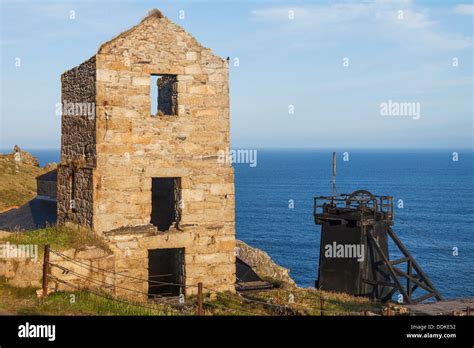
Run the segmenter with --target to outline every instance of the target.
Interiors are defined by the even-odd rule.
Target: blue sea
[[[453,161],[453,151],[446,150],[426,151],[395,150],[373,151],[348,151],[348,160],[344,161],[342,152],[338,153],[337,164],[337,193],[349,193],[359,189],[364,189],[378,195],[393,195],[396,202],[403,199],[403,208],[396,207],[394,229],[425,272],[445,298],[474,296],[474,223],[473,154],[472,150],[458,151],[458,161]],[[236,210],[236,237],[251,245],[263,249],[279,264],[290,269],[290,274],[301,287],[313,287],[317,272],[319,249],[320,227],[313,223],[313,197],[319,195],[329,195],[331,191],[332,152],[328,150],[291,150],[259,149],[256,166],[252,167],[248,164],[235,164]],[[44,164],[59,160],[59,150],[30,150]],[[391,258],[401,256],[391,247]],[[294,201],[294,207],[290,209],[290,200]]]

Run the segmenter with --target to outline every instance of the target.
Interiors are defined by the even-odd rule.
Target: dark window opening
[[[166,231],[170,229],[170,227],[176,225],[180,220],[181,189],[180,178],[152,178],[152,200],[151,223],[160,231]]]
[[[164,296],[178,296],[185,293],[184,289],[185,280],[184,257],[184,248],[170,248],[168,249],[158,249],[148,250],[148,272],[149,270],[148,281],[149,287],[148,294],[149,298],[154,298]]]
[[[69,208],[71,212],[76,212],[76,197],[75,193],[76,189],[75,180],[75,173],[76,172],[72,171],[69,177]]]
[[[151,115],[156,116],[173,115],[177,115],[177,75],[165,74],[167,75],[151,75],[150,93],[151,99]]]

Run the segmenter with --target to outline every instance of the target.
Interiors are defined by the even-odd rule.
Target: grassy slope
[[[40,299],[36,297],[36,288],[18,288],[7,284],[4,278],[0,278],[0,310],[6,311],[13,314],[32,315],[196,315],[195,297],[190,298],[185,306],[176,307],[156,304],[140,304],[114,300],[105,296],[87,291],[60,292],[49,295],[46,299]],[[252,302],[245,300],[237,294],[221,293],[211,299],[208,295],[204,300],[205,315],[219,315],[223,316],[234,315],[320,315],[320,298],[322,294],[325,299],[325,315],[363,315],[364,311],[380,312],[380,307],[376,304],[365,299],[355,299],[346,295],[331,294],[309,289],[296,289],[292,291],[284,291],[280,293],[284,307],[271,306],[264,303],[275,303],[277,298],[277,290],[264,291],[245,295],[246,298],[252,299],[259,302]],[[294,303],[285,303],[290,294],[294,295]]]
[[[21,206],[36,196],[36,182],[35,177],[50,170],[27,163],[19,164],[17,168],[11,155],[0,154],[0,212],[12,206]]]
[[[68,292],[55,293],[50,295],[45,299],[36,298],[36,288],[19,288],[10,286],[6,283],[4,278],[0,278],[0,309],[12,314],[27,315],[171,315],[179,313],[167,307],[156,307],[156,309],[151,309],[110,300],[86,291]]]

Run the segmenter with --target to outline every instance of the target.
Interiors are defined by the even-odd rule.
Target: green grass
[[[176,315],[178,312],[164,306],[160,306],[142,305],[138,304],[121,302],[106,298],[105,296],[99,296],[87,291],[78,291],[76,292],[61,292],[52,294],[43,300],[38,300],[39,306],[30,311],[34,314],[52,313],[58,315],[68,315],[72,314],[81,315],[124,315],[128,316],[141,315]]]
[[[320,316],[321,312],[321,297],[324,297],[324,315],[364,315],[364,311],[380,314],[383,306],[381,303],[370,300],[366,298],[350,296],[346,294],[331,293],[308,288],[297,288],[290,290],[280,290],[280,305],[278,306],[278,289],[245,293],[240,296],[238,294],[222,293],[217,294],[215,300],[204,300],[204,307],[208,314],[217,315],[314,315]]]
[[[248,303],[236,294],[225,292],[223,293],[219,293],[211,299],[205,299],[203,306],[206,315],[232,316],[263,315],[267,316],[272,314],[272,311],[268,308],[259,304]]]
[[[14,244],[31,244],[38,245],[39,253],[42,254],[45,245],[49,244],[52,249],[57,250],[65,250],[71,248],[79,249],[85,246],[96,246],[108,250],[107,244],[98,236],[91,231],[83,228],[64,226],[53,226],[45,228],[26,232],[13,233],[2,240]]]
[[[53,293],[45,298],[40,299],[36,297],[36,289],[31,287],[24,288],[14,287],[6,283],[5,278],[0,277],[0,308],[12,313],[22,315],[124,315],[128,316],[141,315],[147,316],[156,315],[179,315],[181,312],[168,306],[163,305],[141,304],[130,302],[117,301],[104,294],[95,294],[88,291],[64,292]]]
[[[36,298],[36,289],[31,287],[25,288],[14,287],[6,283],[5,279],[0,277],[0,308],[14,314],[31,315],[123,315],[128,316],[175,315],[196,315],[196,300],[195,296],[188,298],[186,305],[181,307],[171,306],[162,304],[136,303],[114,298],[107,294],[96,293],[85,290],[79,291],[53,293],[42,299]],[[281,306],[276,306],[277,296],[277,289],[271,290],[244,294],[245,298],[253,300],[253,302],[246,300],[237,294],[227,292],[215,294],[214,296],[205,295],[203,307],[206,315],[233,316],[312,315],[320,315],[320,300],[322,295],[325,299],[325,315],[363,315],[365,310],[380,313],[382,305],[363,298],[356,298],[342,294],[333,294],[311,289],[296,289],[292,291],[280,291]],[[288,299],[290,295],[294,295],[294,302],[289,304]]]
[[[362,297],[356,297],[345,294],[326,292],[310,288],[299,288],[291,290],[280,290],[280,303],[295,311],[296,314],[303,315],[321,315],[321,298],[324,298],[324,307],[325,315],[363,315],[365,310],[380,314],[382,307],[381,303]],[[246,295],[248,298],[265,302],[277,303],[277,290],[253,293]]]

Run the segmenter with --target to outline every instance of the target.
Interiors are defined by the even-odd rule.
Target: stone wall
[[[106,231],[125,226],[143,225],[150,223],[151,203],[151,177],[182,177],[182,196],[184,201],[182,225],[191,225],[222,222],[234,224],[234,208],[233,170],[229,164],[217,163],[217,153],[229,146],[229,107],[227,62],[200,45],[195,39],[165,17],[150,16],[137,26],[102,46],[97,56],[97,160],[95,202],[94,229],[99,232]],[[177,75],[177,93],[178,115],[150,117],[150,84],[152,75]]]
[[[115,274],[102,271],[97,271],[94,267],[103,269],[112,272],[114,271],[114,257],[109,251],[99,248],[91,246],[85,246],[80,249],[69,249],[61,252],[65,255],[83,263],[89,269],[67,260],[53,253],[50,253],[50,262],[61,267],[71,270],[73,272],[64,272],[62,268],[54,267],[50,268],[51,275],[70,284],[69,286],[55,280],[49,280],[48,287],[53,291],[74,291],[78,288],[98,289],[114,293],[115,289]],[[28,258],[0,258],[0,276],[5,277],[9,285],[17,287],[29,287],[42,288],[42,269],[43,261],[42,257],[35,260]],[[111,286],[102,285],[105,283]],[[85,277],[90,279],[85,281]]]
[[[41,287],[42,273],[42,260],[22,259],[4,259],[0,258],[0,276],[5,278],[10,286],[21,287],[34,287],[38,288]]]
[[[85,109],[87,102],[91,105],[95,105],[96,99],[96,61],[95,56],[87,61],[76,67],[62,74],[61,79],[61,99],[63,107],[63,111],[61,129],[62,134],[61,141],[61,163],[66,164],[70,162],[84,162],[86,156],[92,161],[95,157],[95,110],[94,116],[86,115],[87,109]]]
[[[43,174],[36,177],[36,186],[37,196],[53,200],[57,200],[57,170],[55,162],[47,165],[44,169],[50,169],[49,171]]]
[[[58,191],[57,193],[58,197],[58,224],[64,224],[69,222],[79,224],[93,229],[93,172],[91,168],[84,167],[62,166],[58,166],[58,181],[57,185]]]
[[[56,199],[57,195],[57,181],[37,180],[37,195],[40,196],[44,196],[49,197],[53,199]]]
[[[229,147],[229,112],[228,63],[200,45],[192,36],[166,18],[152,15],[144,19],[140,24],[102,46],[96,56],[97,76],[97,167],[94,173],[94,229],[100,233],[127,226],[146,225],[150,223],[152,178],[165,177],[181,178],[181,219],[178,230],[144,237],[134,234],[110,237],[110,242],[117,246],[114,251],[124,268],[142,275],[147,273],[147,250],[155,248],[185,247],[186,284],[191,286],[202,280],[208,286],[234,291],[235,275],[234,187],[233,168],[227,163],[219,163],[217,153]],[[150,113],[150,91],[151,75],[176,75],[177,115],[160,115],[153,117]],[[132,257],[124,255],[121,246],[124,242],[134,253]]]
[[[78,288],[97,289],[103,292],[115,293],[115,289],[116,275],[114,274],[115,268],[115,256],[109,251],[101,248],[90,246],[86,246],[80,249],[67,249],[61,253],[81,263],[69,261],[53,253],[50,254],[50,262],[70,270],[70,272],[63,272],[63,269],[56,267],[51,267],[51,275],[69,284],[67,285],[53,279],[49,282],[48,287],[53,291],[73,291]]]
[[[148,226],[120,229],[108,232],[105,235],[111,249],[115,256],[115,272],[143,279],[148,279],[148,251],[153,249],[170,248],[185,248],[185,275],[186,295],[192,295],[197,293],[197,282],[203,282],[204,287],[219,291],[235,291],[235,258],[234,254],[235,238],[233,234],[222,232],[224,226],[218,225],[206,229],[197,229],[185,231],[180,231],[173,229],[166,233],[161,233]],[[124,277],[117,277],[117,285],[122,287],[148,293],[148,282],[142,282]],[[123,297],[131,295],[129,291],[122,291],[117,287],[117,294]],[[217,235],[216,231],[220,231],[223,235]]]
[[[61,76],[63,113],[61,129],[62,133],[61,142],[61,162],[58,168],[58,198],[58,223],[72,222],[81,224],[93,228],[93,210],[92,199],[93,181],[92,170],[95,166],[96,150],[95,114],[96,90],[96,61],[95,56],[80,65],[66,72]],[[93,111],[93,116],[86,111]],[[74,203],[70,202],[74,197]]]

